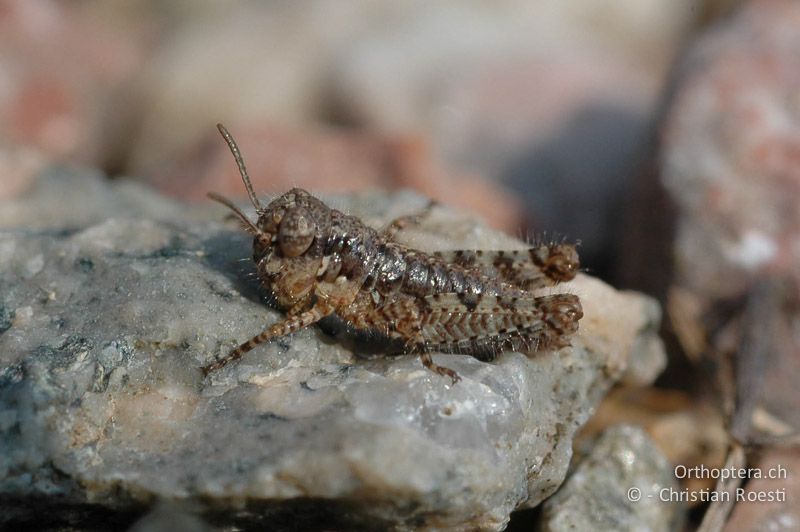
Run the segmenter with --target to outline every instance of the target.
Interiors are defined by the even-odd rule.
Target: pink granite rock
[[[682,221],[679,229],[677,247],[680,275],[684,283],[698,290],[707,298],[725,297],[741,293],[754,278],[768,273],[786,275],[800,281],[800,108],[800,5],[796,2],[785,0],[759,0],[751,3],[734,18],[710,32],[699,41],[683,66],[682,78],[665,129],[663,157],[663,181],[681,210]]]
[[[521,202],[497,185],[474,176],[455,172],[438,160],[420,137],[386,136],[335,130],[303,129],[245,123],[241,126],[229,124],[229,128],[236,139],[244,156],[254,187],[259,194],[278,194],[298,185],[317,193],[340,193],[368,188],[385,189],[412,188],[437,201],[475,213],[487,220],[492,226],[513,233],[517,232],[523,219]],[[149,179],[153,184],[172,195],[193,199],[204,199],[207,192],[214,191],[232,197],[245,197],[245,190],[227,146],[214,128],[210,128],[206,136],[172,164],[152,173]]]
[[[687,319],[697,322],[703,343],[697,351],[735,361],[738,409],[732,432],[744,440],[760,427],[751,427],[752,415],[760,408],[796,429],[800,426],[800,397],[796,384],[800,375],[800,340],[796,325],[800,316],[800,97],[800,3],[788,0],[756,0],[745,5],[739,12],[708,32],[696,43],[683,64],[673,103],[666,122],[661,166],[663,183],[677,206],[678,220],[675,249],[677,286],[690,300],[697,316],[689,316],[676,307],[672,312],[674,322]]]
[[[18,145],[32,147],[55,159],[98,164],[109,139],[109,119],[120,104],[114,101],[115,91],[130,80],[141,61],[140,49],[130,39],[131,35],[126,31],[106,25],[102,19],[84,14],[78,5],[39,0],[4,1],[0,7],[0,47],[4,51],[0,59],[0,137]]]

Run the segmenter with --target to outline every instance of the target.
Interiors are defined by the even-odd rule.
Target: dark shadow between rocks
[[[147,506],[142,504],[121,508],[68,500],[59,500],[54,497],[16,497],[0,496],[0,529],[17,531],[34,530],[44,532],[60,532],[76,530],[83,532],[105,532],[126,531],[147,512]]]
[[[215,526],[232,526],[241,531],[257,531],[268,530],[272,532],[283,532],[306,531],[313,532],[332,531],[362,532],[393,529],[396,524],[365,515],[363,502],[356,503],[344,501],[336,501],[318,498],[298,498],[290,500],[274,501],[267,500],[249,501],[245,509],[233,511],[227,509],[211,510],[204,514],[204,520]],[[412,528],[416,523],[408,523]]]
[[[292,532],[297,531],[345,531],[360,532],[391,529],[394,524],[377,518],[365,516],[362,503],[357,503],[316,498],[299,498],[292,500],[273,501],[269,500],[249,501],[243,509],[233,509],[220,507],[218,502],[203,511],[190,512],[214,527],[250,531]],[[48,532],[62,532],[66,530],[79,530],[83,532],[125,531],[131,529],[159,504],[132,503],[121,507],[110,507],[105,505],[38,497],[30,498],[0,497],[0,530],[34,530]],[[170,513],[162,511],[156,522],[148,521],[149,526],[158,526],[160,520],[169,521]],[[421,516],[419,523],[407,523],[412,527],[424,524]]]

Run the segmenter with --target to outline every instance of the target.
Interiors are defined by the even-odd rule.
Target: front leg
[[[316,298],[314,292],[309,292],[304,296],[290,308],[286,312],[286,317],[288,318],[296,316],[312,308],[314,302]]]
[[[223,367],[229,363],[239,359],[245,354],[260,344],[274,338],[284,336],[315,323],[333,312],[333,308],[325,302],[320,302],[307,311],[293,312],[294,308],[289,311],[285,319],[271,326],[264,331],[238,346],[225,357],[202,368],[204,376]]]

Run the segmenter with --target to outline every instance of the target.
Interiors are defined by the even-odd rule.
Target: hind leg
[[[423,333],[421,317],[423,313],[420,308],[418,302],[412,299],[402,299],[376,307],[353,305],[348,309],[340,312],[341,317],[352,324],[357,328],[377,331],[391,338],[403,340],[410,347],[406,352],[414,352],[420,347],[419,357],[422,363],[426,368],[442,376],[450,377],[453,384],[461,380],[460,376],[452,369],[435,364],[430,353],[422,348],[426,343]]]
[[[455,371],[449,368],[435,364],[430,353],[424,352],[420,354],[420,359],[423,365],[428,369],[442,376],[446,376],[451,378],[452,384],[455,384],[462,379]]]

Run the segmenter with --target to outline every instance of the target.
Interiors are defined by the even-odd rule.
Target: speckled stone
[[[40,509],[67,524],[74,515],[132,517],[156,498],[188,502],[214,524],[252,526],[305,514],[309,530],[331,521],[349,529],[503,529],[512,509],[537,505],[561,485],[570,462],[573,436],[608,389],[635,360],[664,357],[654,332],[660,316],[656,303],[641,295],[618,292],[588,275],[560,288],[581,296],[585,314],[572,347],[540,354],[505,353],[493,364],[458,355],[434,355],[435,360],[458,371],[464,379],[455,386],[424,368],[415,356],[356,356],[345,337],[340,341],[313,327],[255,349],[241,360],[204,379],[199,368],[277,320],[281,315],[264,304],[253,276],[248,237],[234,227],[221,224],[223,209],[191,210],[135,186],[123,193],[84,176],[76,179],[62,201],[63,225],[52,215],[36,228],[8,228],[0,231],[0,321],[0,419],[0,509],[6,524],[35,523]],[[402,237],[419,248],[505,248],[522,244],[464,216],[440,208],[421,226]],[[425,199],[409,193],[366,193],[330,201],[375,225],[425,206]],[[87,203],[79,214],[68,193],[81,197],[81,183],[108,202]],[[59,176],[50,172],[35,189],[42,195],[52,194]],[[34,194],[17,201],[40,206],[51,200]],[[0,205],[28,215],[21,203]],[[166,208],[150,217],[154,204]]]
[[[606,530],[661,531],[680,530],[684,509],[681,503],[670,502],[670,490],[677,494],[679,486],[671,465],[641,428],[629,425],[621,425],[605,430],[588,455],[576,467],[556,494],[543,504],[542,529],[548,532],[584,530]]]

